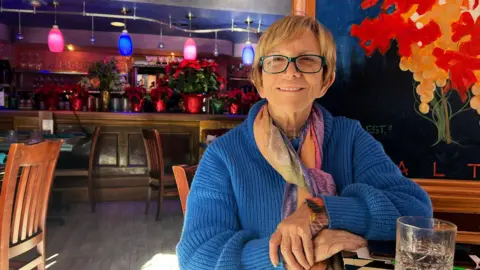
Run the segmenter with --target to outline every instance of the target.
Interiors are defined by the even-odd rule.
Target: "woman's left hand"
[[[309,269],[314,263],[314,256],[312,236],[309,219],[310,215],[310,211],[307,205],[304,204],[300,207],[291,215],[281,222],[278,226],[276,231],[272,235],[269,244],[269,253],[271,261],[274,266],[277,266],[279,262],[278,249],[280,246],[281,253],[287,265],[293,269]]]

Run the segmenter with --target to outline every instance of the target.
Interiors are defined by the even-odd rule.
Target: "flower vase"
[[[155,107],[156,112],[164,112],[166,110],[166,106],[165,102],[161,99],[160,99],[156,102]]]
[[[142,110],[143,104],[143,100],[139,101],[141,102],[134,102],[132,101],[130,105],[132,113],[133,112],[141,112]]]
[[[223,113],[225,104],[223,100],[215,99],[213,99],[211,104],[213,109],[214,114],[221,114]]]
[[[237,103],[232,103],[231,105],[230,103],[229,110],[231,114],[237,114],[239,113],[240,105]]]
[[[101,93],[102,104],[101,104],[103,113],[104,112],[108,112],[109,110],[110,101],[111,95],[110,97],[110,92],[105,90],[102,90]]]
[[[196,114],[201,112],[203,105],[203,100],[204,96],[201,94],[186,94],[183,96],[184,102],[185,110],[187,113],[191,113]]]

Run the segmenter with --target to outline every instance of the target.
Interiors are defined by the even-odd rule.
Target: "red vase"
[[[80,98],[72,98],[71,101],[71,107],[73,111],[82,111],[83,109],[83,100]]]
[[[232,103],[229,108],[231,114],[238,114],[239,112],[240,107],[239,104],[236,103]]]
[[[140,112],[142,107],[142,103],[140,102],[141,103],[137,103],[131,102],[131,111],[134,112]]]
[[[203,105],[203,98],[204,98],[202,94],[189,94],[183,96],[184,100],[185,111],[189,113],[200,113],[202,109]]]
[[[166,105],[164,101],[160,99],[160,100],[157,101],[155,107],[156,111],[159,112],[164,112],[166,109]]]

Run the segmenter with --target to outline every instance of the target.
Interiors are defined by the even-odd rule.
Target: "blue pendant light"
[[[248,65],[252,65],[254,61],[254,59],[255,53],[252,45],[250,41],[250,25],[252,22],[252,21],[249,16],[246,21],[247,25],[248,23],[248,29],[247,27],[248,33],[247,31],[248,36],[247,41],[242,51],[242,60],[243,64]]]
[[[129,56],[131,55],[133,50],[133,46],[131,38],[126,29],[124,29],[121,34],[118,41],[118,48],[120,55],[125,56]]]
[[[247,41],[242,51],[242,60],[243,64],[248,65],[252,65],[253,63],[255,54],[254,49],[250,41]]]

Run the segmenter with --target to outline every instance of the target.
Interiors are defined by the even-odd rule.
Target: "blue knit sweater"
[[[281,220],[281,210],[285,181],[265,160],[256,145],[253,135],[253,122],[264,100],[253,106],[246,121],[219,138],[207,148],[195,176],[187,202],[187,209],[181,239],[177,246],[177,253],[181,269],[274,269],[269,258],[269,239]],[[316,105],[322,110],[325,123],[325,135],[323,147],[323,170],[331,174],[334,178],[339,196],[323,196],[330,221],[329,228],[346,230],[372,240],[395,240],[396,220],[399,216],[432,216],[432,206],[428,195],[414,182],[402,176],[398,168],[385,153],[381,144],[368,134],[357,121],[341,117],[334,117],[320,105]]]

